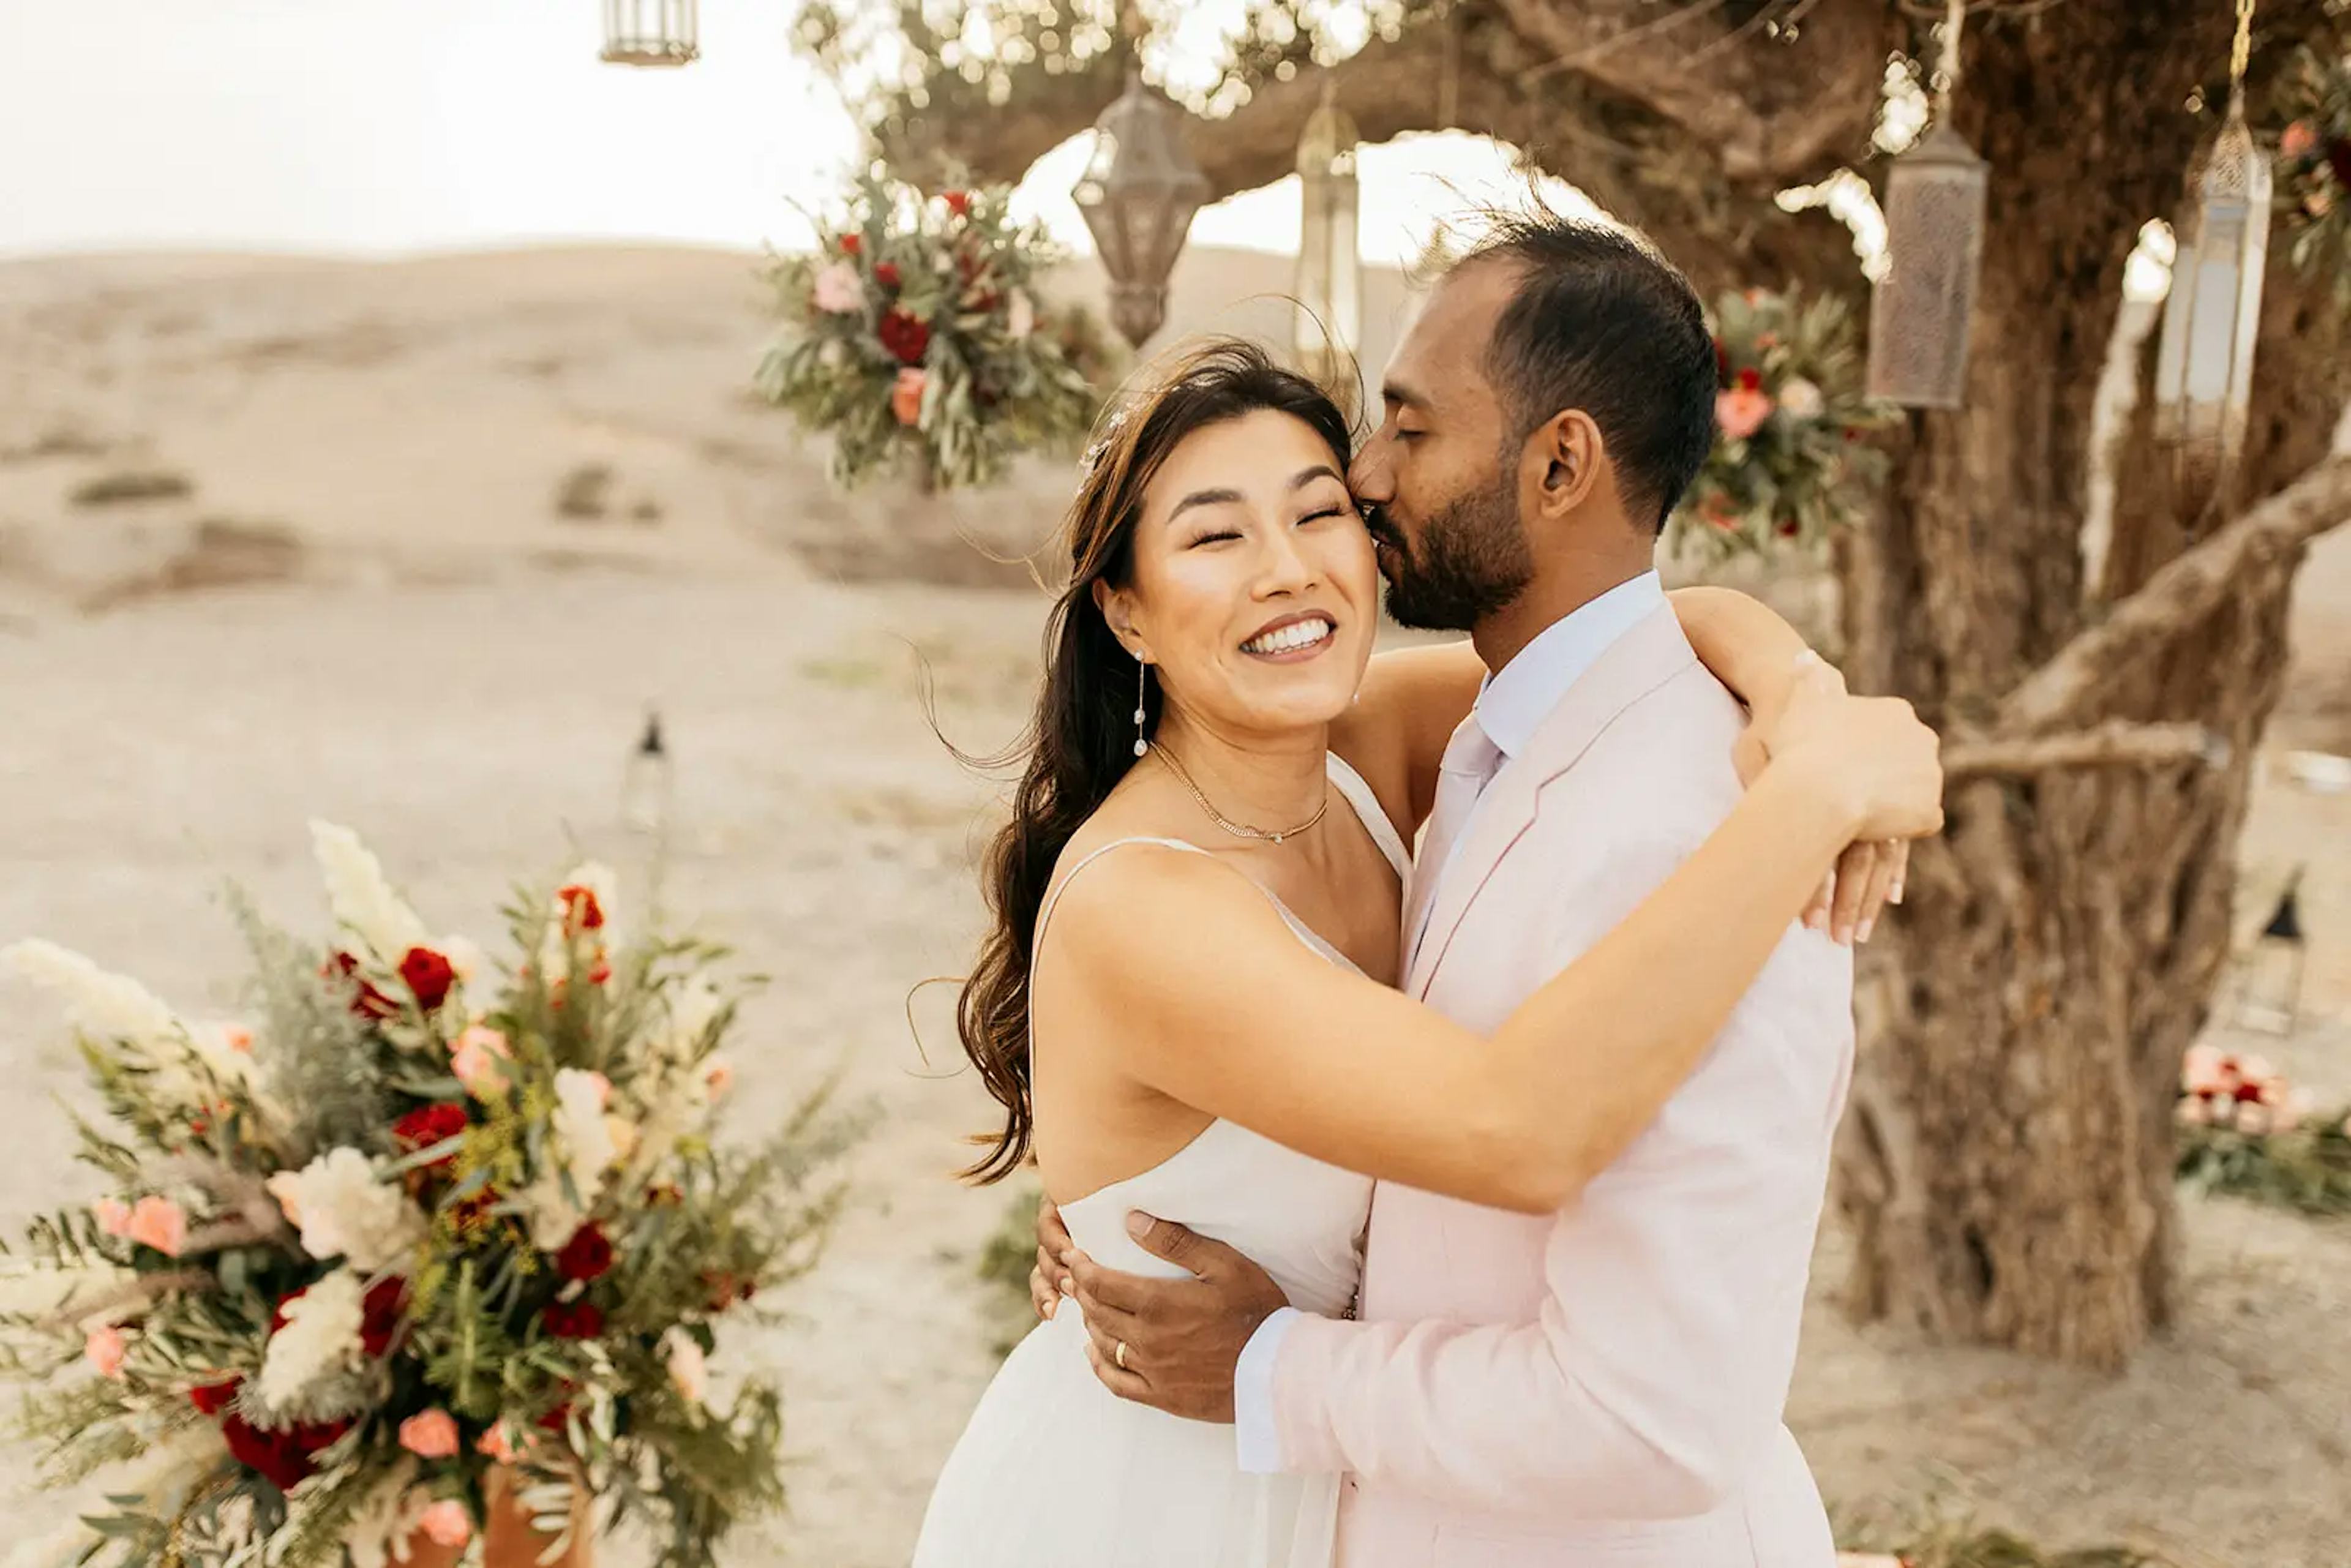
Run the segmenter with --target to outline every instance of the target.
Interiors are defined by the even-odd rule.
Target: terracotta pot
[[[501,1465],[488,1473],[486,1501],[488,1512],[484,1547],[484,1568],[538,1568],[538,1558],[551,1543],[554,1537],[534,1529],[528,1512],[514,1497],[514,1471]],[[571,1544],[545,1568],[593,1568],[592,1542],[589,1531],[590,1500],[583,1490],[575,1493]],[[466,1548],[440,1546],[418,1534],[410,1537],[405,1568],[455,1568]]]

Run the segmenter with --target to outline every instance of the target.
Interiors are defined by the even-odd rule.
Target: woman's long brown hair
[[[1134,763],[1136,664],[1110,630],[1093,599],[1096,582],[1119,590],[1129,585],[1144,490],[1176,445],[1198,430],[1265,410],[1288,413],[1314,428],[1343,471],[1352,447],[1347,421],[1332,400],[1311,380],[1280,367],[1255,343],[1221,338],[1178,354],[1114,415],[1093,448],[1062,528],[1071,570],[1046,625],[1043,682],[1029,727],[1008,760],[1026,759],[1009,821],[994,838],[981,873],[992,924],[958,1000],[957,1027],[964,1050],[1006,1114],[1002,1130],[979,1137],[989,1152],[961,1174],[981,1183],[998,1182],[1019,1167],[1030,1152],[1034,1132],[1030,1073],[1030,980],[1037,918],[1062,850]],[[1161,707],[1160,684],[1152,681],[1145,705],[1145,731],[1155,728]]]

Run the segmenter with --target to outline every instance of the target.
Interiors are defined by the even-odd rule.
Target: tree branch
[[[1766,26],[1777,15],[1771,6],[1746,17],[1718,3],[1682,4],[1660,17],[1652,0],[1498,0],[1503,14],[1524,37],[1555,57],[1523,80],[1567,70],[1587,77],[1678,123],[1714,152],[1726,177],[1739,183],[1812,177],[1823,161],[1837,162],[1860,146],[1872,120],[1895,22],[1883,0],[1830,0],[1809,7],[1802,27],[1783,32]]]
[[[2019,776],[2065,769],[2105,767],[2155,768],[2189,763],[2220,767],[2227,762],[2230,749],[2226,741],[2198,724],[2137,725],[2116,721],[2086,731],[2032,738],[1996,737],[1956,743],[1946,750],[1943,759],[1945,778],[1950,781],[1995,776]]]
[[[2015,735],[2039,735],[2094,711],[2102,688],[2219,608],[2232,587],[2255,568],[2299,549],[2316,537],[2351,518],[2351,455],[2336,455],[2319,463],[2293,483],[2160,569],[2102,622],[2084,632],[2012,691],[2001,706],[1998,729]]]

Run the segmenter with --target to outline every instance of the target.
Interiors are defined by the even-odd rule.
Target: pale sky
[[[792,201],[820,204],[844,186],[857,142],[836,90],[793,55],[789,35],[796,0],[701,0],[703,59],[679,71],[645,71],[602,65],[598,0],[0,0],[0,255],[127,248],[286,250],[381,255],[584,238],[793,246],[807,234]],[[1441,214],[1510,189],[1506,152],[1477,138],[1421,137],[1364,151],[1362,238],[1367,261],[1414,256]],[[1202,214],[1194,243],[1294,251],[1299,227],[1293,179]],[[1088,248],[1068,191],[1085,152],[1081,140],[1044,160],[1024,187],[1025,204],[1073,247]],[[1184,39],[1212,47],[1217,2],[1186,16]]]

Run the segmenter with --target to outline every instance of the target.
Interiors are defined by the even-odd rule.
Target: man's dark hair
[[[1517,268],[1518,287],[1493,329],[1486,367],[1504,408],[1510,446],[1563,410],[1581,407],[1593,419],[1612,457],[1628,511],[1661,528],[1708,455],[1714,441],[1718,363],[1699,299],[1684,276],[1639,236],[1602,224],[1541,211],[1494,214],[1490,231],[1455,267],[1497,262]]]

